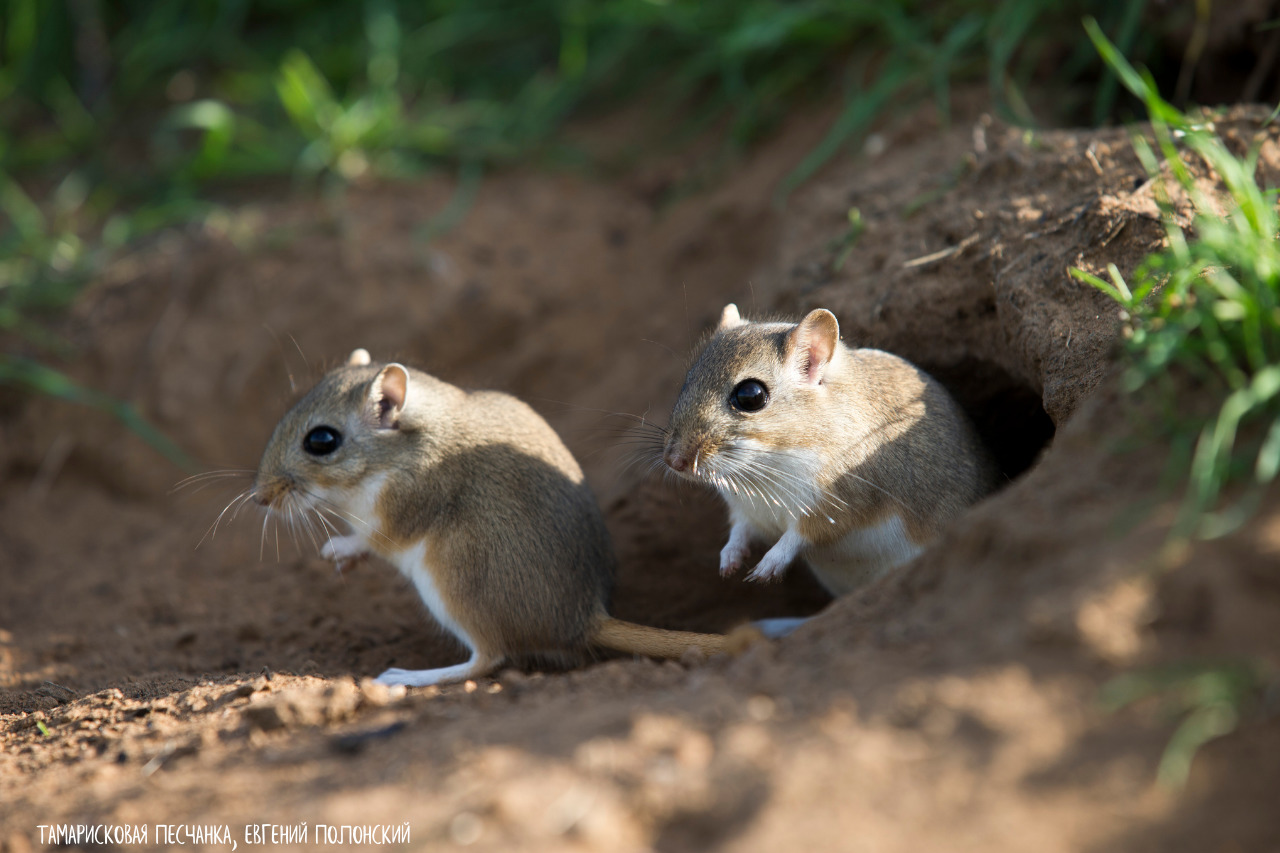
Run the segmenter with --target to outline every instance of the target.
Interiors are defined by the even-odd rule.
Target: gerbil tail
[[[620,620],[607,615],[601,615],[595,621],[588,639],[591,644],[616,651],[662,659],[680,660],[693,648],[708,656],[723,653],[737,655],[753,644],[764,639],[764,635],[749,624],[736,629],[728,634],[707,634],[661,629]]]

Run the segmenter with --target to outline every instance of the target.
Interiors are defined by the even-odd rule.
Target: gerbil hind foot
[[[403,685],[407,687],[419,687],[452,683],[480,677],[492,673],[501,664],[501,659],[487,658],[476,656],[464,663],[451,666],[424,670],[409,670],[398,668],[387,669],[376,678],[376,682],[388,686]]]
[[[788,636],[812,617],[802,617],[788,618],[784,617],[763,619],[749,623],[768,639],[777,639]]]

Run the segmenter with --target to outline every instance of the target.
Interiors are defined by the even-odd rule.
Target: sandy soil
[[[881,145],[840,161],[781,204],[772,195],[778,181],[823,131],[813,115],[734,166],[711,188],[661,202],[697,164],[673,158],[611,183],[544,174],[490,175],[459,228],[428,242],[422,228],[450,199],[451,180],[355,188],[341,201],[283,199],[270,192],[196,233],[171,234],[113,265],[83,298],[63,330],[81,355],[67,367],[79,380],[134,402],[208,469],[250,469],[291,395],[357,346],[423,367],[461,385],[513,391],[544,414],[582,461],[610,524],[622,567],[613,609],[619,616],[668,627],[721,631],[748,617],[822,613],[792,637],[734,658],[674,663],[613,659],[567,673],[508,672],[467,685],[391,692],[365,680],[390,665],[424,669],[460,659],[392,569],[372,564],[338,576],[305,541],[262,539],[259,517],[244,514],[201,538],[248,477],[171,493],[182,473],[103,415],[42,400],[0,397],[0,843],[13,852],[41,847],[40,824],[148,824],[191,824],[224,826],[244,846],[260,824],[309,826],[308,846],[317,846],[316,824],[407,827],[412,847],[599,851],[960,850],[1280,850],[1280,724],[1266,702],[1247,708],[1235,732],[1202,748],[1182,791],[1156,785],[1156,766],[1180,719],[1157,700],[1108,713],[1098,693],[1116,675],[1166,663],[1280,659],[1280,508],[1273,499],[1245,529],[1153,569],[1172,504],[1158,484],[1171,448],[1116,380],[1116,308],[1068,275],[1068,267],[1131,269],[1163,240],[1152,191],[1122,131],[1023,133],[983,118],[942,127],[924,115],[884,128]],[[832,308],[848,341],[894,350],[936,373],[971,412],[1011,480],[893,579],[834,604],[799,570],[773,588],[720,580],[715,569],[727,522],[715,496],[646,476],[627,456],[620,412],[665,420],[693,344],[727,300],[756,315]],[[1218,125],[1240,141],[1263,132],[1262,177],[1280,184],[1280,130],[1258,130],[1265,112],[1239,110]],[[866,229],[851,247],[845,239],[849,207],[859,208]]]

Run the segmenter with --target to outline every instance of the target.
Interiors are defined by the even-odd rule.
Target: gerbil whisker
[[[312,370],[309,360],[306,356],[296,338],[290,333],[289,336],[295,347],[304,361],[304,364],[310,373]]]
[[[284,511],[284,519],[286,522],[286,527],[290,534],[294,536],[296,546],[296,532],[294,529],[292,521],[293,517],[293,510],[292,501],[289,501],[283,505]]]
[[[661,459],[654,456],[648,453],[634,452],[628,454],[619,475],[624,475],[629,473],[641,464],[647,464],[648,466],[644,473],[645,476],[653,473],[661,463]]]
[[[674,477],[674,473],[665,465],[660,457],[656,457],[650,460],[649,467],[645,473],[646,477],[656,472],[663,473],[665,477],[669,479]]]
[[[859,475],[852,473],[847,473],[846,476],[849,476],[881,492],[904,507],[906,506],[902,500],[887,490],[875,483]]]
[[[376,527],[350,512],[334,505],[328,501],[312,493],[307,492],[308,497],[313,501],[316,508],[328,513],[332,516],[349,524],[359,525],[365,529],[370,535],[378,538],[388,545],[393,544],[393,540]]]
[[[633,431],[628,431],[625,438],[617,441],[615,445],[637,446],[646,447],[660,450],[665,445],[658,435],[636,435]]]
[[[333,533],[337,532],[335,528],[324,517],[317,508],[311,506],[310,510],[313,517],[313,522],[318,522],[320,532],[325,537],[328,542],[332,543]]]
[[[305,536],[311,540],[313,545],[318,552],[319,544],[315,537],[311,522],[309,515],[311,508],[306,502],[299,501],[297,508],[297,523],[299,528]]]
[[[249,490],[243,493],[239,503],[232,512],[232,514],[229,519],[230,522],[234,522],[241,510],[249,504],[254,494],[252,490]]]
[[[881,486],[853,472],[847,472],[845,476],[851,477],[879,491],[901,505],[906,506],[900,498]],[[848,508],[848,503],[828,491],[824,491],[822,497],[841,508]],[[761,454],[770,456],[781,455],[776,452],[765,451]],[[778,471],[794,478],[789,472]]]
[[[292,500],[288,503],[287,514],[288,530],[294,541],[296,550],[301,553],[301,548],[298,540],[296,527],[294,517],[294,506]]]
[[[632,421],[636,426],[658,430],[665,434],[667,429],[651,422],[643,415],[584,406],[544,397],[539,397],[535,399],[561,406],[571,410],[599,414],[607,418],[620,418]]]
[[[723,455],[743,481],[755,485],[766,504],[771,503],[787,512],[792,518],[796,517],[793,507],[806,516],[814,511],[801,490],[804,484],[787,472],[764,465],[749,455],[736,452],[736,448],[731,448]],[[803,489],[807,493],[812,489]]]
[[[211,541],[216,537],[216,533],[221,521],[229,510],[238,502],[242,503],[253,495],[251,490],[245,490],[233,497],[218,515],[196,545],[197,550],[207,538]]]
[[[817,514],[817,508],[805,500],[801,499],[801,492],[813,495],[817,503],[829,502],[843,508],[847,508],[847,503],[837,496],[824,489],[819,489],[815,480],[807,480],[781,466],[764,465],[759,456],[778,456],[775,452],[759,451],[746,458],[738,458],[744,468],[749,468],[752,473],[768,480],[784,492],[791,503],[799,506],[805,515]],[[824,514],[829,520],[831,516]]]
[[[271,517],[269,513],[263,513],[263,521],[262,530],[260,538],[260,552],[259,557],[260,563],[263,559],[267,527]]]
[[[255,473],[254,469],[240,468],[223,468],[203,472],[191,475],[186,477],[174,484],[172,488],[176,489],[181,488],[195,482],[211,478],[251,475]]]
[[[354,522],[346,518],[338,511],[324,504],[317,504],[316,507],[317,512],[326,513],[333,517],[335,519],[351,526]]]
[[[263,328],[271,334],[276,344],[284,366],[290,387],[290,394],[296,394],[297,390],[295,380],[282,344],[279,337],[270,325],[264,323]],[[304,355],[304,364],[306,360]],[[295,339],[295,346],[297,345]]]
[[[333,540],[333,534],[340,533],[323,515],[318,508],[312,507],[311,510],[314,514],[314,518],[320,523],[321,530],[329,543],[332,544]]]
[[[308,509],[313,513],[315,518],[320,524],[323,529],[341,535],[337,528],[322,514],[320,507],[313,506]]]
[[[252,469],[216,469],[209,471],[203,472],[191,475],[186,477],[174,484],[173,489],[179,489],[192,483],[211,478],[235,476],[247,475],[255,473]]]
[[[190,493],[195,494],[220,481],[232,479],[237,479],[252,476],[254,472],[249,470],[230,469],[207,472],[191,476],[177,483],[166,493],[172,495],[196,485],[196,488]]]
[[[785,498],[787,502],[808,510],[808,503],[802,495],[801,490],[804,484],[794,479],[787,478],[784,472],[769,469],[763,466],[757,466],[750,472],[759,476],[773,487],[767,490],[771,499],[778,505],[779,490],[783,493],[781,497]]]
[[[646,419],[641,416],[632,415],[628,413],[609,413],[605,416],[626,419],[630,422],[623,425],[609,425],[596,428],[602,431],[606,429],[613,429],[619,432],[632,432],[665,436],[669,433],[669,429]]]
[[[389,544],[392,540],[375,527],[352,513],[339,509],[326,506],[321,507],[332,515],[349,523],[359,525],[365,528],[371,536],[377,537]]]
[[[298,515],[301,528],[303,532],[311,541],[315,550],[320,552],[320,544],[315,532],[309,513],[313,511],[310,507],[299,507],[299,511]]]
[[[806,480],[780,466],[772,466],[769,470],[776,471],[776,473],[791,479],[791,482],[810,488],[817,488],[817,476],[810,480]],[[847,503],[825,489],[820,494],[827,500],[839,506],[847,508]],[[759,451],[759,455],[771,457],[785,456],[785,453],[774,451]],[[874,485],[879,488],[875,483],[866,482],[870,485]],[[891,493],[889,497],[893,497]]]
[[[666,351],[674,357],[680,360],[681,356],[676,351],[667,345],[655,340],[645,338],[641,338],[640,341],[658,346]]]

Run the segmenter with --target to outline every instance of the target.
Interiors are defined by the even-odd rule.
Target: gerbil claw
[[[767,559],[764,559],[746,576],[746,580],[753,582],[775,582],[781,580],[787,565],[777,566]]]
[[[720,567],[720,575],[726,578],[731,576],[743,568],[743,561],[740,558],[727,561],[722,559]]]

